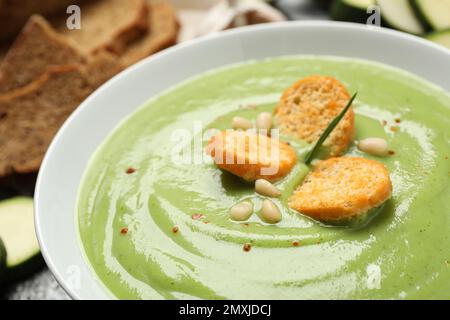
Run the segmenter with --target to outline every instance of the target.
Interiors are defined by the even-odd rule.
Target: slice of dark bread
[[[0,65],[4,59],[5,58],[9,48],[9,44],[7,43],[3,43],[5,44],[0,44]]]
[[[90,1],[88,0],[13,0],[0,0],[0,40],[1,42],[12,38],[18,34],[27,21],[29,17],[36,13],[47,17],[58,13],[62,14],[66,12],[65,8],[73,4],[79,4],[83,2]]]
[[[50,142],[61,125],[71,113],[90,93],[125,67],[176,42],[179,27],[174,8],[166,2],[150,2],[138,0],[127,1],[127,6],[120,0],[99,0],[94,13],[86,15],[86,11],[82,9],[85,19],[82,18],[82,29],[88,23],[92,23],[90,33],[86,38],[75,36],[68,31],[57,32],[44,18],[35,16],[29,22],[2,62],[0,69],[0,150],[0,181],[7,181],[11,177],[32,174],[39,170],[40,164]],[[96,25],[102,25],[105,11],[114,10],[115,14],[109,13],[108,28],[104,23],[101,28],[105,33],[96,36]],[[139,7],[145,11],[145,19],[141,20],[137,18],[139,10],[133,10]],[[152,31],[144,35],[140,33],[140,39],[136,30],[148,30]],[[138,21],[145,21],[145,28]],[[136,13],[133,20],[130,11]],[[143,9],[137,4],[144,3]]]
[[[80,51],[73,42],[58,34],[42,16],[32,16],[4,58],[0,66],[0,94],[19,88],[28,84],[46,71],[48,67],[66,64],[82,64],[87,62],[87,55]]]
[[[36,80],[24,87],[0,96],[0,151],[0,178],[13,174],[27,174],[37,171],[49,144],[64,121],[93,90],[92,86],[84,69],[79,65],[67,65],[51,68]]]
[[[59,19],[51,20],[57,31],[71,39],[86,51],[90,53],[106,49],[116,53],[124,51],[127,45],[140,37],[148,31],[148,12],[149,8],[145,0],[98,0],[96,1],[91,1],[81,5],[81,29],[69,30],[66,25],[66,17],[62,16]]]
[[[105,50],[102,50],[90,55],[89,59],[85,67],[89,75],[89,80],[94,89],[95,89],[110,79],[118,73],[122,71],[125,67],[119,59],[117,55]]]
[[[149,31],[147,35],[131,43],[127,50],[121,55],[121,60],[123,64],[128,66],[133,64],[148,56],[166,48],[176,43],[180,26],[179,25],[175,8],[167,1],[148,1],[150,8],[148,20],[148,25]]]
[[[0,95],[0,148],[2,152],[0,156],[0,180],[10,181],[11,177],[30,174],[39,170],[40,164],[48,146],[54,135],[65,120],[88,95],[101,85],[123,69],[116,56],[106,51],[101,51],[92,56],[86,64],[71,64],[48,67],[44,73],[26,86]]]

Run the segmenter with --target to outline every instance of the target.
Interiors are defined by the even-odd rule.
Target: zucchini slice
[[[34,223],[33,198],[19,197],[6,200],[0,202],[0,237],[3,241],[7,253],[6,262],[6,280],[11,281],[25,276],[34,271],[42,264],[39,245],[35,234]]]
[[[360,23],[366,23],[369,16],[367,12],[368,7],[376,4],[375,0],[335,0],[331,8],[331,16],[334,20],[355,22]]]
[[[426,38],[432,41],[442,45],[450,49],[450,29],[448,29],[446,30],[440,31],[432,33],[426,36]]]
[[[450,28],[450,0],[410,0],[411,4],[415,10],[417,14],[422,20],[424,24],[431,29],[437,30],[441,30]]]
[[[377,0],[377,3],[381,9],[381,13],[384,24],[385,24],[389,27],[402,31],[418,35],[425,33],[425,28],[422,24],[420,20],[416,15],[413,9],[408,0]]]

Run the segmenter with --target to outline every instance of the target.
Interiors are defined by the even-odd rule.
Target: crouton
[[[385,202],[390,196],[392,192],[392,185],[388,171],[383,164],[369,159],[353,157],[342,157],[338,158],[333,158],[319,162],[305,180],[297,189],[289,199],[289,206],[293,209],[298,211],[315,219],[325,221],[336,221],[348,219],[366,213],[371,209],[379,206]]]
[[[254,181],[258,179],[265,179],[269,181],[275,181],[287,175],[295,165],[297,158],[295,150],[287,144],[276,139],[250,132],[226,130],[218,134],[211,139],[207,147],[207,153],[211,156],[218,167],[242,178],[247,181]]]
[[[311,144],[316,142],[332,120],[337,116],[347,104],[351,97],[345,87],[337,80],[331,77],[317,76],[310,76],[299,81],[294,84],[284,92],[274,112],[276,125],[277,124],[283,134],[290,135],[303,140]],[[354,116],[353,107],[351,107],[344,117],[325,142],[324,146],[328,148],[330,157],[341,155],[347,148],[354,136]]]

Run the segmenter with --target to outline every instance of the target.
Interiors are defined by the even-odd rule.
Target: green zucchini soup
[[[115,298],[126,299],[425,299],[450,297],[450,97],[446,92],[415,76],[391,67],[367,61],[328,57],[299,56],[253,61],[212,71],[185,82],[153,99],[121,123],[94,154],[84,175],[78,196],[77,217],[80,237],[86,258],[99,279]],[[353,106],[355,117],[355,142],[374,136],[387,140],[389,155],[380,157],[362,153],[353,142],[344,155],[376,160],[386,167],[392,181],[392,197],[363,224],[333,225],[317,221],[288,207],[288,199],[310,170],[303,162],[312,146],[300,140],[288,140],[297,155],[296,164],[287,176],[274,183],[282,195],[271,199],[281,212],[282,220],[274,225],[264,222],[259,213],[265,198],[256,192],[254,185],[218,168],[204,150],[209,141],[205,134],[208,129],[228,130],[235,116],[253,119],[263,112],[273,112],[284,90],[298,80],[312,75],[332,76],[344,84],[349,93],[359,92]],[[230,220],[230,208],[245,200],[253,202],[255,214],[244,221]]]

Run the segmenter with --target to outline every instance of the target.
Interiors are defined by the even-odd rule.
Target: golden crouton
[[[297,158],[295,150],[287,144],[282,142],[277,139],[272,138],[252,132],[227,130],[216,135],[212,138],[207,147],[207,153],[211,156],[218,167],[242,178],[248,181],[254,181],[258,179],[265,179],[271,181],[275,181],[287,175],[295,165]]]
[[[354,217],[367,212],[371,209],[379,206],[389,198],[392,192],[392,186],[389,174],[383,164],[369,159],[352,157],[342,157],[338,158],[333,158],[319,162],[312,172],[306,178],[302,185],[298,187],[289,200],[289,206],[294,209],[302,213],[318,220],[327,221],[333,221],[342,220]]]
[[[309,143],[315,143],[330,123],[342,110],[347,104],[351,98],[345,87],[337,80],[331,77],[317,76],[310,76],[295,83],[284,92],[274,112],[277,125],[283,133],[304,140]],[[354,114],[352,106],[339,124],[333,131],[323,145],[329,149],[330,156],[337,156],[343,153],[347,148],[354,136]]]

